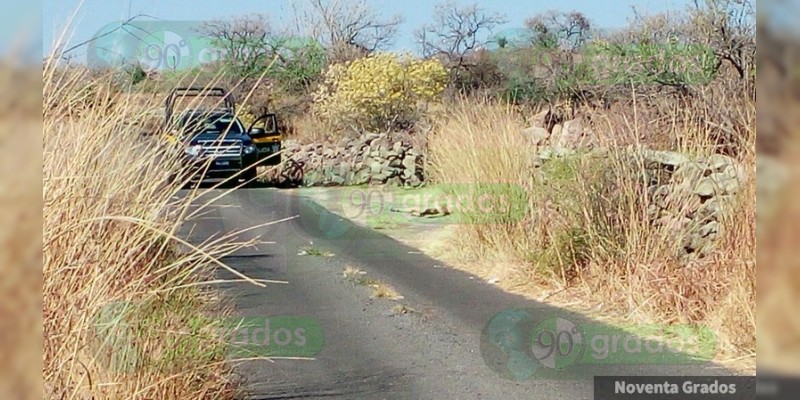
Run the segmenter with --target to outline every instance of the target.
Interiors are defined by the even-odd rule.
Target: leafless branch
[[[452,67],[457,68],[466,66],[469,55],[485,45],[489,35],[496,26],[507,22],[506,18],[500,14],[489,14],[475,5],[461,7],[450,1],[435,7],[433,22],[424,25],[414,33],[416,40],[422,47],[422,53],[424,57],[444,57]]]
[[[404,21],[400,15],[385,17],[370,7],[366,0],[306,0],[305,7],[295,7],[295,11],[302,23],[311,32],[307,32],[332,51],[343,48],[355,49],[365,54],[385,49],[391,45],[397,33],[398,26]]]
[[[231,65],[237,68],[245,76],[252,73],[257,73],[260,66],[265,65],[277,57],[279,62],[283,62],[282,55],[280,51],[281,41],[281,35],[276,35],[272,28],[266,15],[255,15],[245,16],[224,20],[216,20],[208,22],[203,25],[201,33],[211,38],[222,53],[223,59]]]
[[[580,12],[574,11],[568,13],[553,11],[534,16],[526,20],[525,25],[534,35],[534,40],[540,45],[547,45],[556,47],[562,50],[575,51],[585,44],[590,39],[591,33],[591,24],[588,18]]]

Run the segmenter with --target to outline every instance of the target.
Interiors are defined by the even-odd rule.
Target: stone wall
[[[284,143],[284,168],[302,171],[296,174],[297,183],[303,186],[339,186],[368,184],[373,185],[384,185],[415,187],[423,183],[423,161],[422,152],[413,145],[410,136],[397,133],[367,133],[353,139],[346,138],[334,143],[323,144],[319,143],[302,145],[288,141]]]
[[[713,250],[716,238],[720,236],[723,220],[734,208],[737,196],[745,183],[754,173],[730,157],[718,154],[702,158],[692,158],[678,152],[626,149],[634,170],[644,168],[647,188],[648,217],[653,226],[666,228],[669,233],[668,239],[680,239],[676,249],[678,257],[687,260],[705,257]],[[554,159],[579,156],[605,158],[610,151],[600,148],[582,152],[558,146],[553,148],[541,147],[533,161],[535,167]]]
[[[661,151],[647,151],[644,155],[648,180],[648,194],[650,202],[648,215],[655,226],[663,226],[682,239],[680,246],[681,257],[690,259],[707,256],[713,249],[715,240],[721,233],[723,218],[728,217],[734,208],[737,196],[751,174],[745,167],[729,157],[717,154],[706,158],[693,159],[680,153]]]
[[[727,211],[733,208],[736,196],[752,173],[729,156],[719,155],[698,159],[677,152],[627,149],[632,161],[640,171],[643,163],[647,178],[648,215],[655,226],[663,226],[674,233],[671,238],[682,238],[678,251],[681,257],[691,259],[708,255],[721,231],[721,222]],[[297,171],[293,179],[302,186],[388,185],[396,186],[415,187],[423,185],[423,152],[413,145],[412,137],[399,133],[367,133],[355,138],[341,139],[336,143],[303,145],[285,141],[284,168]],[[533,162],[534,168],[551,159],[579,154],[605,157],[609,150],[596,147],[590,150],[580,145],[584,140],[571,140],[585,137],[585,131],[567,121],[563,127],[555,126],[556,135],[550,134],[544,141],[536,140],[531,149],[535,156]],[[542,128],[533,127],[522,133],[529,135]]]

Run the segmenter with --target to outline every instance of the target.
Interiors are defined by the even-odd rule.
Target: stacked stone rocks
[[[753,174],[746,167],[729,157],[717,154],[703,158],[693,158],[677,152],[627,149],[634,172],[643,165],[647,184],[648,216],[653,226],[664,227],[670,231],[670,238],[679,238],[676,248],[678,257],[687,261],[704,257],[710,254],[721,231],[723,218],[730,216],[740,191]],[[533,163],[535,168],[551,160],[566,157],[608,157],[609,150],[600,148],[582,152],[561,147],[539,149]]]
[[[332,144],[319,143],[303,145],[290,142],[284,143],[286,168],[296,166],[302,169],[302,186],[342,186],[367,184],[417,187],[423,183],[423,157],[420,151],[413,146],[409,137],[398,134],[382,133],[366,133],[354,139],[346,138]]]
[[[681,258],[692,259],[706,256],[713,250],[715,241],[721,232],[723,218],[730,216],[740,191],[751,174],[745,167],[729,157],[717,154],[706,158],[694,159],[680,153],[663,151],[645,151],[643,157],[647,174],[649,203],[648,216],[655,225],[667,227],[682,239],[679,250]]]

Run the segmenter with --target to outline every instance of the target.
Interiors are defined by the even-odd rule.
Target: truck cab
[[[169,94],[165,106],[165,130],[168,140],[179,147],[182,152],[182,160],[192,181],[201,181],[222,180],[226,182],[236,183],[240,180],[251,183],[256,179],[258,165],[274,165],[280,163],[280,136],[277,131],[277,121],[274,114],[267,114],[258,118],[247,129],[236,115],[233,97],[224,88],[176,88]],[[209,99],[220,98],[215,107],[203,108],[191,107],[174,117],[176,101],[187,96]]]
[[[189,167],[193,179],[204,181],[221,179],[226,180],[242,179],[248,182],[256,177],[256,164],[258,160],[257,148],[253,143],[252,139],[246,132],[240,120],[232,113],[225,111],[188,110],[179,116],[176,126],[176,138],[183,148],[183,154],[184,166]]]

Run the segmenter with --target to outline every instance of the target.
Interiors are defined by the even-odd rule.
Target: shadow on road
[[[301,216],[291,224],[298,234],[309,237],[316,246],[332,252],[340,258],[364,267],[374,276],[393,285],[407,298],[411,297],[420,304],[430,304],[447,314],[466,322],[469,327],[482,332],[481,350],[488,366],[505,377],[514,379],[514,372],[508,370],[511,354],[525,355],[522,359],[536,361],[534,376],[543,379],[586,379],[598,375],[666,375],[677,373],[691,375],[730,375],[734,373],[708,361],[716,355],[717,345],[713,332],[701,326],[635,326],[624,329],[603,323],[581,314],[506,292],[474,275],[446,266],[440,261],[422,254],[418,250],[377,231],[360,226],[331,212],[299,192],[290,201],[292,214]],[[652,339],[665,339],[671,346],[660,345]],[[522,363],[519,368],[529,368]]]
[[[215,216],[192,222],[191,242],[199,242],[212,236],[253,226],[261,222],[296,216],[293,220],[248,233],[262,240],[275,242],[277,246],[235,254],[222,260],[240,272],[262,279],[286,279],[290,284],[266,290],[243,284],[225,286],[238,311],[245,315],[306,315],[323,321],[326,345],[316,362],[293,366],[290,381],[270,381],[271,372],[260,367],[250,369],[256,398],[271,398],[265,394],[278,392],[311,393],[341,393],[344,376],[368,376],[382,370],[407,373],[390,398],[453,397],[464,385],[453,379],[453,368],[469,375],[473,386],[485,388],[486,398],[529,398],[532,392],[542,393],[542,398],[556,398],[553,393],[590,395],[593,376],[694,375],[733,376],[734,372],[707,361],[717,353],[713,334],[702,327],[640,327],[631,331],[605,324],[587,316],[506,292],[476,276],[454,269],[382,233],[356,225],[303,196],[300,190],[295,195],[275,189],[242,188],[222,198]],[[427,310],[436,317],[413,322],[412,329],[403,328],[408,321],[372,311],[371,300],[342,285],[341,272],[346,265],[354,265],[376,279],[388,283],[404,296],[403,303],[416,310]],[[310,245],[335,255],[329,258],[298,255],[298,250]],[[218,277],[225,279],[234,277],[221,269]],[[666,339],[670,346],[660,345],[652,339]],[[557,382],[572,385],[570,391]],[[543,387],[546,381],[557,386]]]

